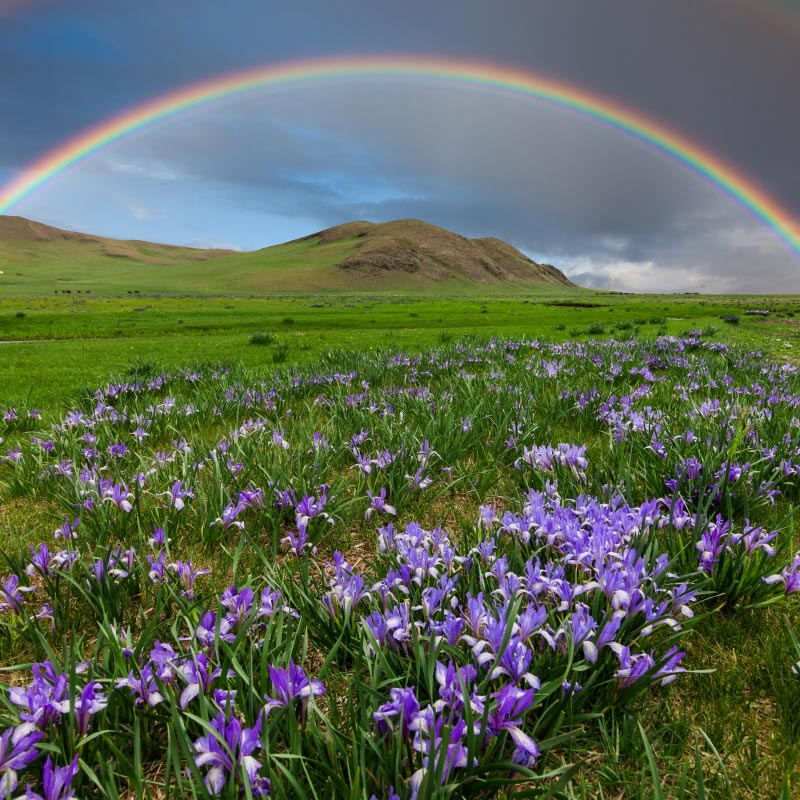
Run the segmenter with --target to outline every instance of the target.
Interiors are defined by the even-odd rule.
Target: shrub
[[[284,363],[288,355],[289,347],[285,342],[279,342],[273,347],[272,356],[272,362],[276,364]]]
[[[264,346],[273,344],[275,341],[275,337],[273,334],[261,332],[253,334],[250,338],[250,345],[260,345]]]

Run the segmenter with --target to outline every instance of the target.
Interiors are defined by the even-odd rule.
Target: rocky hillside
[[[297,241],[316,241],[320,247],[350,240],[359,240],[353,250],[336,265],[340,270],[362,277],[370,282],[387,273],[401,273],[439,281],[460,277],[476,283],[531,282],[567,287],[575,286],[560,270],[548,264],[536,263],[512,246],[496,238],[470,239],[447,230],[415,219],[408,219],[382,223],[360,221],[332,227]]]

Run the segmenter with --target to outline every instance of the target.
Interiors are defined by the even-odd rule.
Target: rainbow
[[[0,213],[7,213],[35,190],[43,186],[65,171],[118,141],[197,107],[260,89],[290,89],[310,85],[363,80],[417,80],[536,99],[574,111],[640,140],[713,184],[732,199],[775,230],[796,253],[800,254],[800,230],[791,213],[754,182],[708,150],[666,126],[614,101],[544,75],[480,62],[412,56],[348,56],[284,63],[240,71],[194,84],[166,94],[117,115],[89,129],[44,155],[0,190]]]

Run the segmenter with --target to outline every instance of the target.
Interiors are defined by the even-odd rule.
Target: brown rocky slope
[[[414,218],[383,223],[361,221],[344,224],[318,232],[297,241],[307,241],[317,239],[320,246],[353,239],[361,240],[350,254],[338,263],[338,269],[370,279],[387,272],[400,272],[419,277],[439,280],[460,277],[479,283],[512,282],[536,282],[571,288],[575,286],[561,271],[550,265],[537,263],[510,245],[496,238],[470,239]]]

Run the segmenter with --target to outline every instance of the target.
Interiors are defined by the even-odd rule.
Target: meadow
[[[529,336],[554,341],[609,336],[679,334],[685,330],[714,328],[725,342],[751,344],[780,359],[791,355],[798,342],[796,313],[800,313],[798,297],[629,296],[578,291],[558,292],[551,290],[542,293],[524,292],[478,296],[451,295],[431,298],[413,294],[294,293],[275,297],[172,295],[119,295],[103,297],[51,294],[0,296],[0,397],[8,403],[29,402],[47,409],[64,408],[72,397],[123,371],[135,361],[148,361],[172,369],[192,364],[212,362],[269,369],[276,365],[310,363],[324,353],[339,349],[400,348],[411,351],[470,335]],[[746,310],[771,309],[770,316],[746,315]]]
[[[266,298],[2,298],[0,424],[0,523],[6,532],[0,588],[0,659],[5,675],[0,704],[0,797],[325,797],[791,798],[800,786],[800,619],[800,543],[793,527],[800,469],[800,395],[794,298],[648,297],[572,293],[430,300],[412,296],[324,295]]]

